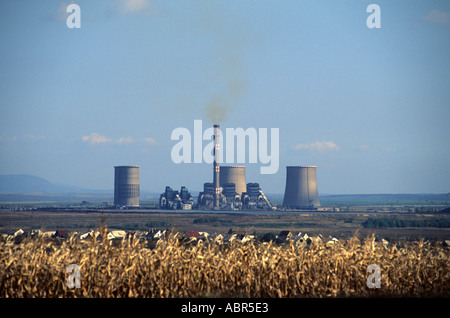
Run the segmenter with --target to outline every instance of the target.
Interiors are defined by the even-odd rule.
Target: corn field
[[[361,240],[356,236],[344,243],[338,242],[331,246],[323,244],[302,245],[291,242],[283,244],[253,242],[224,244],[214,240],[188,242],[178,239],[177,234],[171,234],[150,247],[146,241],[125,239],[118,242],[109,242],[106,238],[83,242],[74,236],[62,241],[57,241],[40,238],[28,238],[18,244],[7,241],[0,243],[0,298],[40,297],[143,297],[170,298],[193,297],[250,297],[254,298],[305,297],[450,297],[450,251],[440,245],[422,241],[418,245],[407,244],[387,247],[376,243],[373,236]],[[367,282],[370,274],[367,270],[370,263],[379,266],[381,275],[379,288],[369,288]],[[71,273],[66,270],[71,263],[79,266],[80,288],[69,288],[68,283]]]

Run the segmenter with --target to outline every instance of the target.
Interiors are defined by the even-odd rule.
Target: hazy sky
[[[193,131],[194,119],[203,120],[203,130],[213,123],[210,117],[220,115],[221,128],[280,128],[279,173],[260,176],[261,163],[247,164],[247,182],[259,182],[265,193],[284,193],[286,165],[317,165],[319,193],[445,193],[450,191],[450,1],[310,1],[288,0],[191,1],[121,0],[116,1],[84,0],[71,1],[81,7],[81,28],[67,28],[67,1],[1,0],[0,8],[0,174],[32,174],[55,182],[95,189],[113,189],[114,165],[140,165],[141,190],[162,192],[167,184],[178,190],[183,184],[191,190],[201,190],[204,182],[212,182],[212,167],[207,164],[174,164],[171,158],[171,149],[177,142],[171,140],[171,132],[179,126]],[[373,2],[381,7],[381,29],[368,29],[366,7]]]

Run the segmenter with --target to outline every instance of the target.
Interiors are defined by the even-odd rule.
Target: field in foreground
[[[299,242],[282,244],[251,242],[231,242],[227,244],[212,240],[187,242],[179,239],[177,234],[172,234],[149,245],[148,241],[131,240],[107,241],[105,231],[102,239],[82,242],[74,236],[63,241],[40,238],[27,238],[19,244],[9,241],[0,243],[0,297],[155,297],[159,298],[188,297],[367,297],[450,297],[450,250],[440,245],[422,241],[417,244],[406,243],[389,246],[377,243],[373,236],[360,239],[355,235],[351,240],[337,242],[330,246],[323,243],[305,244]],[[79,265],[80,288],[69,288],[67,282],[70,274],[66,268],[71,264]],[[368,267],[375,263],[380,270],[380,288],[369,288],[367,282],[377,283]]]

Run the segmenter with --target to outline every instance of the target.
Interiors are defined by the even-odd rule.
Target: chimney
[[[220,186],[219,177],[220,173],[219,158],[219,151],[220,145],[219,143],[220,127],[217,123],[214,126],[214,137],[213,135],[214,143],[214,167],[213,165],[214,170],[213,174],[214,196],[214,208],[217,209],[219,208],[219,196]]]

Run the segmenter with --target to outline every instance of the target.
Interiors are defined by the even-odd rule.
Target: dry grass
[[[283,245],[271,243],[243,243],[233,242],[228,245],[213,241],[201,241],[188,244],[179,240],[175,234],[159,240],[153,248],[148,248],[147,242],[125,240],[113,245],[107,239],[83,242],[73,237],[58,243],[41,238],[37,239],[26,239],[19,244],[12,242],[0,242],[0,297],[199,297],[203,296],[220,297],[382,297],[450,296],[450,250],[423,241],[416,245],[393,246],[389,248],[376,244],[372,236],[360,241],[356,236],[350,241],[329,246],[318,244],[307,246],[290,243]],[[66,268],[70,263],[79,265],[81,273],[81,288],[68,289]],[[369,289],[365,283],[369,275],[366,271],[369,264],[377,264],[381,269],[381,288]]]

